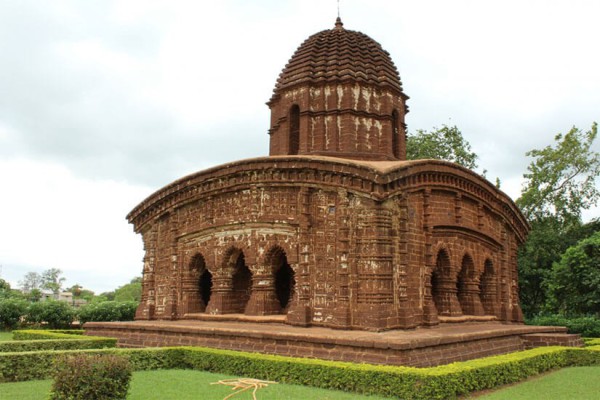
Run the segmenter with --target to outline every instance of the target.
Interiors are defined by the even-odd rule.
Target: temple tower
[[[405,115],[408,111],[406,104],[408,97],[403,92],[398,71],[388,53],[375,41],[363,33],[345,29],[339,17],[333,29],[322,31],[311,36],[300,45],[279,76],[272,96],[268,104],[271,110],[270,139],[270,155],[321,155],[361,160],[406,160],[406,134]]]

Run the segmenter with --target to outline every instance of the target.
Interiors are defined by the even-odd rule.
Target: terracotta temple
[[[334,28],[316,33],[301,44],[279,76],[268,104],[271,111],[269,156],[236,161],[186,176],[153,193],[126,217],[144,242],[143,293],[136,320],[171,320],[202,319],[202,315],[261,316],[278,315],[288,325],[379,331],[434,326],[443,322],[522,321],[517,282],[517,248],[527,236],[528,224],[511,199],[480,175],[453,163],[434,160],[406,160],[406,117],[408,96],[404,93],[399,74],[389,54],[376,41],[362,33],[345,29],[339,17]]]

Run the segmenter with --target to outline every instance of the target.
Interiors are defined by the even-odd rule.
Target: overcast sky
[[[127,213],[148,195],[181,176],[225,162],[268,154],[269,111],[265,103],[270,98],[277,76],[299,45],[311,34],[333,27],[337,13],[336,0],[260,1],[0,0],[0,266],[0,276],[15,285],[27,272],[61,268],[69,286],[78,283],[97,292],[112,290],[142,273],[143,243],[124,219]],[[491,180],[500,177],[503,190],[516,199],[528,161],[524,152],[551,144],[556,133],[568,131],[574,125],[586,131],[600,116],[599,1],[505,0],[501,1],[431,0],[341,0],[341,15],[345,28],[366,33],[387,49],[399,70],[410,109],[406,122],[410,131],[456,124],[480,157],[479,164]],[[598,211],[591,211],[585,218],[597,217]]]

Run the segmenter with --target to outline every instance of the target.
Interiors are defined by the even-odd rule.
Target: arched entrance
[[[211,274],[206,267],[205,260],[202,254],[199,253],[193,256],[182,279],[182,302],[183,308],[182,313],[184,314],[205,312],[207,306],[210,300],[212,289],[212,283]]]
[[[286,255],[284,251],[280,249],[274,257],[273,262],[275,281],[275,292],[283,313],[286,313],[291,303],[295,286],[295,281],[294,272],[288,263]]]
[[[208,269],[205,269],[201,275],[198,283],[200,291],[200,297],[205,306],[209,304],[210,299],[212,292],[212,275]]]
[[[250,296],[252,276],[251,272],[245,263],[244,253],[240,251],[238,254],[233,256],[234,264],[232,278],[232,297],[231,301],[233,313],[244,313],[246,305]]]

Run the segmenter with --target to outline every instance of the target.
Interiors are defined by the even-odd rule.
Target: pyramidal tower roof
[[[304,84],[320,84],[328,82],[342,82],[350,80],[369,85],[392,89],[402,96],[402,85],[398,71],[388,52],[383,49],[379,43],[361,32],[345,29],[339,16],[333,29],[324,30],[308,37],[297,49],[279,76],[274,89],[274,98],[281,90]]]

